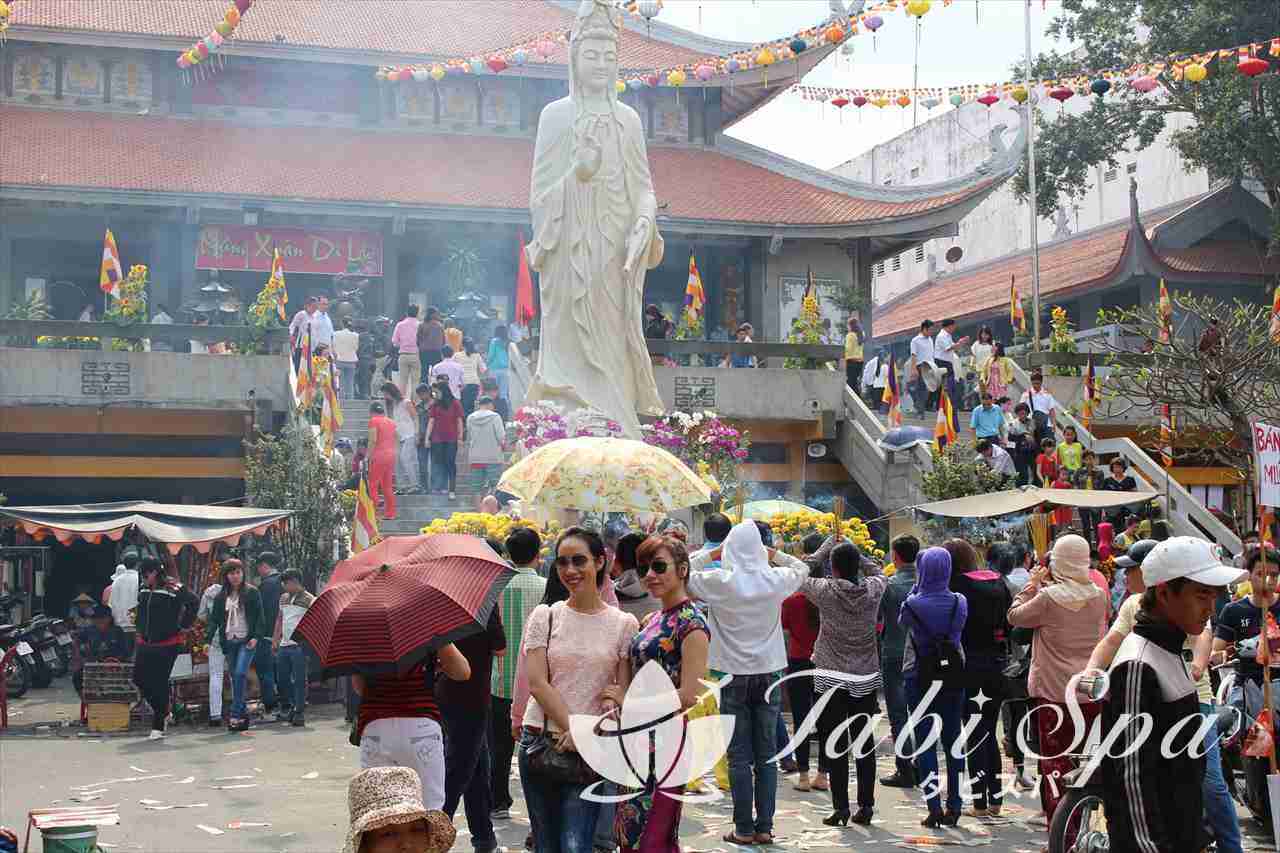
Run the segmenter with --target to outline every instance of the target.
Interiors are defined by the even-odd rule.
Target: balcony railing
[[[112,351],[114,340],[150,340],[153,352],[160,343],[169,351],[186,352],[190,340],[205,344],[234,343],[239,347],[252,348],[261,354],[281,353],[287,344],[287,329],[260,330],[255,327],[243,325],[138,324],[125,326],[104,322],[79,322],[73,321],[0,319],[0,346]]]

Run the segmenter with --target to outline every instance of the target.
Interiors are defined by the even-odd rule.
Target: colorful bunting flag
[[[362,471],[359,483],[356,508],[352,526],[351,551],[356,554],[379,542],[379,534],[376,516],[376,508],[370,496],[367,477]]]
[[[100,288],[102,292],[112,297],[118,297],[120,285],[123,279],[123,275],[118,248],[112,231],[108,228],[105,233],[103,256],[100,273]]]
[[[958,434],[955,414],[950,400],[945,390],[940,390],[940,397],[934,435],[937,449],[940,452],[957,440]]]
[[[888,367],[886,385],[882,395],[882,402],[889,404],[887,419],[889,425],[895,427],[902,425],[901,401],[899,388],[893,356],[890,353]]]

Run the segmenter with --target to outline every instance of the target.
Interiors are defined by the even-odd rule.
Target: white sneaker
[[[148,736],[148,740],[154,741],[163,739],[165,736],[165,732],[158,730],[153,729]]]
[[[1033,790],[1036,786],[1036,780],[1025,771],[1018,775],[1015,781],[1015,787],[1024,790]]]
[[[448,494],[449,501],[450,500],[456,500],[456,496],[455,492],[451,491]]]

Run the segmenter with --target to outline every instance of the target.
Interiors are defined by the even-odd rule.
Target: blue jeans
[[[307,688],[307,657],[303,647],[296,645],[281,646],[277,654],[277,664],[279,671],[280,691],[283,705],[289,705],[297,716],[302,716],[304,712]]]
[[[581,795],[586,786],[561,784],[534,775],[531,771],[526,748],[531,737],[527,734],[522,738],[518,759],[521,780],[535,843],[535,853],[590,853],[601,804],[583,799]]]
[[[498,846],[490,814],[493,808],[488,733],[490,722],[487,708],[481,712],[465,707],[449,707],[449,703],[445,703],[444,715],[445,741],[445,801],[443,811],[451,817],[456,813],[459,802],[463,803],[474,849],[483,853],[496,850]]]
[[[787,729],[785,719],[780,710],[776,727],[775,738],[778,750],[786,745],[790,738]],[[781,756],[781,760],[785,760],[789,758],[794,758],[794,751]]]
[[[1207,821],[1215,836],[1218,850],[1222,853],[1242,853],[1241,834],[1236,808],[1226,784],[1222,769],[1217,728],[1213,726],[1207,734],[1208,743],[1205,755],[1205,773],[1203,785],[1204,807]],[[1212,715],[1215,711],[1213,705],[1201,703],[1200,708],[1202,714]]]
[[[593,847],[598,850],[616,850],[618,846],[618,839],[614,824],[617,805],[612,803],[601,803],[593,840]],[[598,793],[607,796],[617,794],[616,786],[606,782],[598,789]]]
[[[258,640],[253,661],[254,670],[257,674],[261,690],[261,699],[265,708],[272,711],[277,705],[276,674],[275,653],[269,640]]]
[[[721,713],[735,717],[735,726],[728,752],[728,760],[735,831],[740,837],[772,833],[777,791],[777,765],[770,760],[777,751],[777,726],[781,711],[781,689],[775,690],[766,698],[766,693],[778,678],[777,674],[735,675],[733,681],[721,691],[720,704]]]
[[[881,663],[882,681],[887,715],[889,720],[894,745],[895,763],[898,773],[909,777],[914,775],[912,760],[900,757],[899,752],[909,755],[913,750],[914,739],[909,733],[900,751],[897,746],[900,734],[905,727],[908,717],[908,709],[902,669],[903,660],[899,658],[886,658]]]
[[[231,673],[233,696],[230,715],[231,719],[244,719],[248,716],[245,698],[247,673],[255,657],[255,651],[248,648],[244,640],[231,640],[223,644],[224,655]]]
[[[960,778],[964,770],[964,757],[957,758],[952,755],[952,749],[960,734],[962,713],[966,700],[964,688],[943,688],[927,708],[918,708],[927,691],[916,684],[915,671],[905,673],[905,688],[912,711],[916,712],[917,722],[913,733],[917,744],[923,743],[933,727],[930,715],[935,714],[941,718],[941,740],[923,751],[915,760],[917,782],[924,789],[926,805],[931,813],[942,811],[941,796],[941,782],[936,749],[939,745],[946,751],[947,783],[946,811],[958,813],[961,809]]]
[[[337,362],[339,374],[339,389],[340,399],[354,399],[356,387],[356,377],[357,362]]]

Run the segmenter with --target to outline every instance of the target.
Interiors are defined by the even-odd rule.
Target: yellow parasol
[[[668,451],[639,441],[618,438],[583,437],[554,441],[535,450],[506,471],[496,488],[536,505],[592,512],[619,511],[664,513],[710,502],[710,489],[696,473]]]

